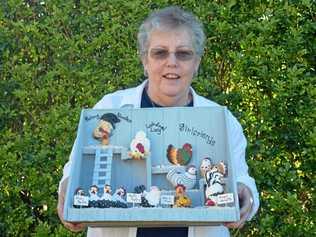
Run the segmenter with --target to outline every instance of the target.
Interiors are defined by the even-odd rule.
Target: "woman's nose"
[[[174,52],[169,52],[169,54],[167,58],[167,66],[172,67],[177,66],[177,62],[178,64],[176,56]]]

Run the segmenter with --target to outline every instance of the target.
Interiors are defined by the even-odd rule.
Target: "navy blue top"
[[[160,105],[153,102],[149,97],[147,93],[146,89],[144,89],[142,94],[141,103],[141,108],[145,108],[158,107],[164,107]],[[192,100],[185,106],[188,107],[193,107],[193,100]]]
[[[187,237],[188,235],[188,227],[158,227],[156,228],[138,228],[137,231],[137,237]],[[142,94],[141,103],[141,108],[162,107],[164,106],[162,106],[153,102],[152,102],[147,93],[146,89],[144,89]],[[190,107],[193,107],[193,100],[186,106]]]

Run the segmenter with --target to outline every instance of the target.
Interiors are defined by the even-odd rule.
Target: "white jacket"
[[[247,143],[240,124],[234,116],[229,111],[228,123],[229,133],[231,136],[232,157],[236,175],[237,181],[246,185],[252,191],[253,199],[253,207],[248,220],[252,218],[257,211],[259,206],[259,197],[255,182],[253,178],[248,175],[248,167],[245,160],[245,151]],[[94,107],[94,109],[106,109],[127,107],[134,108],[140,108],[142,93],[147,82],[147,80],[137,87],[118,91],[105,95]],[[132,237],[136,237],[137,228],[88,228],[88,237],[126,237],[124,236]],[[227,228],[222,225],[221,226],[199,227],[189,227],[189,233],[188,237],[206,237],[210,236],[223,237],[229,236],[229,232]],[[193,107],[218,106],[220,105],[196,94],[194,90],[190,87],[193,98]],[[63,176],[60,182],[61,183],[68,177],[69,177],[71,162],[73,158],[73,152],[72,150],[69,160],[64,167]]]

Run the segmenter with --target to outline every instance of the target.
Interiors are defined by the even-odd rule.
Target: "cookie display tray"
[[[64,219],[73,222],[82,222],[87,223],[91,226],[171,226],[210,225],[225,222],[237,221],[239,217],[239,207],[235,175],[231,158],[230,140],[227,133],[229,124],[227,123],[228,113],[226,107],[215,106],[217,107],[174,108],[157,108],[135,109],[124,108],[120,109],[106,109],[102,110],[88,109],[82,110],[75,143],[73,150],[73,157],[64,208]],[[174,187],[166,180],[166,175],[173,165],[167,158],[167,149],[170,144],[177,148],[181,148],[186,143],[192,144],[192,155],[189,165],[194,165],[199,169],[201,160],[206,157],[210,157],[214,163],[225,162],[227,169],[227,175],[225,179],[225,192],[233,194],[234,202],[217,206],[205,207],[204,185],[205,185],[204,177],[197,175],[197,182],[194,188],[187,190],[187,195],[192,199],[192,208],[173,208],[169,206],[159,205],[155,207],[142,207],[129,203],[127,208],[100,208],[88,207],[75,208],[73,198],[76,190],[79,186],[84,190],[89,190],[90,185],[95,184],[101,188],[105,184],[109,184],[115,189],[120,186],[125,186],[127,193],[133,193],[136,186],[145,185],[148,191],[151,186],[158,186],[162,194],[174,195]],[[108,112],[116,115],[120,121],[116,123],[108,145],[102,145],[92,135],[101,117]],[[138,131],[144,131],[150,142],[150,154],[144,159],[137,160],[129,158],[130,144]],[[96,175],[96,167],[101,155],[108,156],[100,176]]]

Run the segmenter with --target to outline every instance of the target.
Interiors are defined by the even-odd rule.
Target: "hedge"
[[[63,227],[57,216],[56,209],[58,183],[62,175],[62,168],[68,158],[75,136],[81,109],[93,106],[104,94],[139,84],[144,78],[136,47],[137,28],[148,13],[155,9],[170,5],[179,5],[197,15],[204,25],[207,36],[206,51],[197,77],[193,83],[194,88],[202,95],[228,107],[241,122],[248,140],[247,158],[251,174],[256,180],[260,194],[261,206],[257,216],[241,230],[232,231],[233,236],[312,236],[315,231],[315,158],[316,150],[315,101],[316,11],[315,2],[311,0],[273,1],[204,0],[160,1],[139,0],[131,1],[107,1],[103,0],[81,1],[9,0],[0,2],[0,145],[0,236],[76,236]]]

